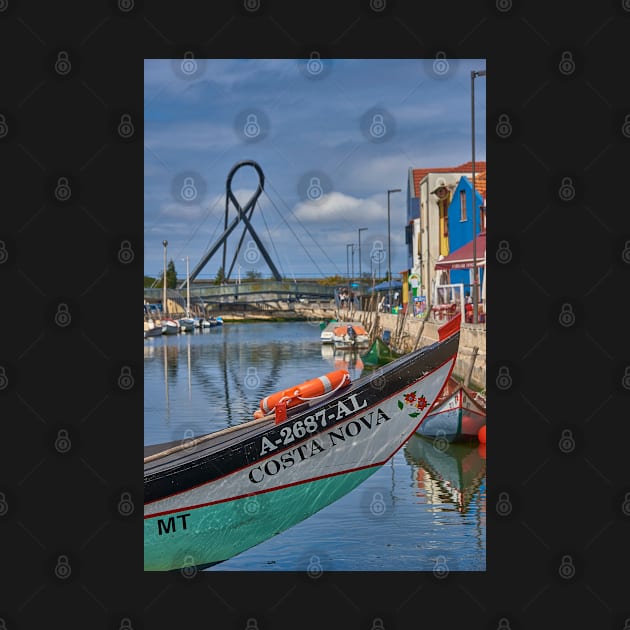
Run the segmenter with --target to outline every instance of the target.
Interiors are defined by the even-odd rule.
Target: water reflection
[[[417,496],[423,498],[433,511],[439,511],[453,506],[459,512],[463,514],[468,513],[475,498],[479,493],[486,474],[485,445],[454,444],[430,441],[414,434],[404,447],[404,455],[411,468],[413,482],[417,489]]]
[[[351,378],[355,380],[359,378],[364,368],[364,365],[360,355],[360,351],[356,349],[336,349],[333,344],[321,344],[321,356],[328,364],[333,366],[335,370],[342,369],[346,369],[349,373]]]

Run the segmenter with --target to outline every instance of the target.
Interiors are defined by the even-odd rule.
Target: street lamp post
[[[359,269],[359,282],[361,282],[362,275],[361,262],[361,231],[365,231],[369,228],[364,227],[358,229],[358,247]]]
[[[388,228],[388,304],[391,313],[391,304],[392,306],[391,297],[391,240],[390,217],[390,193],[401,192],[401,189],[387,189],[387,206]]]
[[[189,270],[189,256],[186,256],[186,258],[181,260],[186,260],[186,290],[187,288],[186,295],[187,296],[186,303],[186,317],[190,317],[190,293]]]
[[[163,239],[164,254],[163,267],[163,306],[162,310],[163,314],[163,318],[166,314],[167,300],[167,284],[166,269],[167,249],[168,241]]]
[[[347,265],[347,282],[348,288],[347,286],[348,296],[348,308],[350,305],[351,282],[350,277],[349,254],[349,249],[347,248],[352,248],[352,264],[353,266],[354,246],[353,242],[346,245]]]
[[[477,209],[476,198],[475,175],[475,114],[474,81],[477,76],[486,76],[486,70],[480,71],[471,71],[471,117],[472,139],[472,166],[471,170],[472,178],[472,195],[473,217],[472,223],[473,229],[473,323],[478,324],[478,276],[476,249],[476,223]]]

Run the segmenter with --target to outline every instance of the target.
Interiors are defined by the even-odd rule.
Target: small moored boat
[[[369,344],[369,337],[367,332],[361,324],[352,323],[352,324],[337,325],[333,330],[333,342],[336,349],[347,349],[367,347]]]
[[[167,318],[162,318],[161,322],[162,324],[163,334],[169,335],[174,334],[178,334],[180,331],[180,325],[178,321],[173,319]]]
[[[456,442],[474,441],[478,440],[479,429],[486,424],[486,408],[479,398],[468,388],[451,377],[441,395],[428,415],[419,426],[416,432],[423,437],[434,440],[442,439],[449,443]]]
[[[365,368],[372,368],[384,365],[402,356],[402,354],[395,351],[379,337],[377,337],[372,344],[366,353],[361,355],[361,359]]]
[[[179,325],[181,330],[187,332],[194,332],[195,327],[196,323],[194,318],[190,317],[185,317],[178,320]]]

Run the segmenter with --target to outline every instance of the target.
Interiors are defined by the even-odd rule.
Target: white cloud
[[[381,217],[383,213],[383,206],[373,199],[361,199],[338,192],[332,192],[325,195],[317,202],[301,202],[294,208],[294,214],[301,222],[320,222],[344,220],[349,221],[367,221]]]

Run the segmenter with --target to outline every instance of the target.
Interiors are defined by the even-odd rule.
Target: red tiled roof
[[[419,197],[419,185],[422,179],[429,173],[467,173],[472,171],[472,162],[470,161],[458,166],[452,167],[423,168],[419,169],[413,169],[413,178],[414,192],[416,197]],[[486,162],[484,161],[479,162],[475,161],[475,174],[476,184],[478,179],[477,172],[485,172],[486,168]]]
[[[486,171],[478,173],[476,170],[475,175],[475,187],[482,197],[485,202],[486,196]]]

